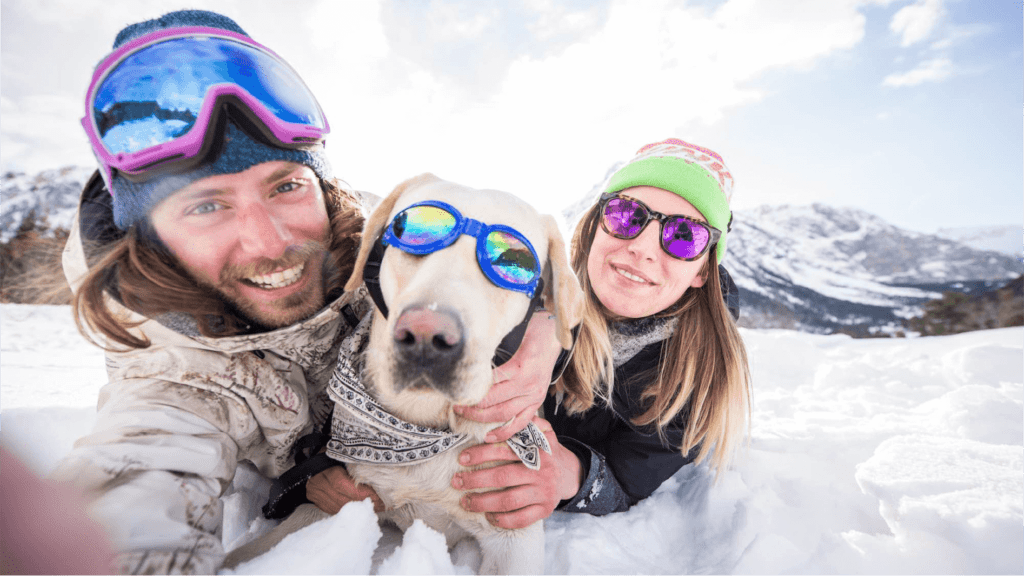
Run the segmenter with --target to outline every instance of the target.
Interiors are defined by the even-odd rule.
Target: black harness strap
[[[375,241],[363,270],[363,280],[374,303],[386,319],[388,316],[388,308],[384,300],[379,279],[380,270],[384,253],[387,247],[383,242],[381,234]]]

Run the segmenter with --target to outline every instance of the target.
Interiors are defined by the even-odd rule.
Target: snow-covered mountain
[[[81,190],[95,169],[71,166],[67,166],[59,169],[44,171],[33,175],[17,172],[6,172],[0,178],[0,242],[8,242],[15,234],[24,219],[34,210],[38,221],[45,217],[50,230],[60,227],[69,229],[76,209]]]
[[[1024,265],[1017,258],[997,252],[979,250],[943,237],[900,229],[873,215],[860,210],[815,204],[808,206],[767,206],[737,212],[726,265],[742,290],[743,311],[746,325],[792,327],[818,332],[844,330],[860,333],[895,328],[903,317],[917,315],[920,303],[939,297],[944,289],[968,292],[993,288],[1024,273]]]
[[[841,331],[863,334],[896,330],[904,318],[918,314],[921,303],[939,297],[944,290],[972,292],[994,288],[1024,273],[1024,263],[1020,257],[970,246],[971,239],[963,235],[964,243],[943,235],[932,235],[900,229],[865,211],[814,204],[809,206],[769,206],[737,211],[725,264],[741,288],[742,313],[740,324],[749,327],[781,327],[821,333]],[[0,241],[9,241],[26,215],[34,209],[38,218],[45,216],[50,227],[69,228],[80,192],[92,169],[67,167],[31,175],[7,172],[0,180]],[[598,187],[562,212],[570,226],[590,206],[598,191]],[[994,238],[993,228],[974,232],[978,238]]]

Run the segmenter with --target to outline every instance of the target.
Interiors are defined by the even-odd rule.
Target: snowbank
[[[559,573],[1022,573],[1024,562],[1024,328],[1011,328],[940,337],[899,340],[859,340],[786,331],[743,330],[756,383],[751,445],[716,485],[702,466],[684,468],[648,499],[627,512],[601,518],[557,513],[546,521],[546,572]],[[66,307],[1,306],[0,313],[1,439],[40,473],[46,473],[94,423],[93,406],[104,377],[102,354],[78,338]],[[368,503],[355,503],[334,517],[292,536],[269,553],[239,568],[239,573],[472,573],[479,564],[479,551],[470,543],[448,552],[438,534],[419,524],[404,536],[378,527]],[[273,526],[258,514],[269,483],[243,465],[225,499],[224,545],[234,549]]]

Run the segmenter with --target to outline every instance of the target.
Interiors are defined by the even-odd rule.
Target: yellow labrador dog
[[[571,329],[581,318],[582,292],[567,259],[565,247],[553,217],[538,214],[529,204],[504,192],[472,189],[425,174],[402,183],[378,206],[367,221],[354,272],[345,289],[356,290],[364,283],[376,296],[377,310],[358,327],[368,333],[361,348],[343,349],[330,391],[337,404],[328,455],[345,462],[354,481],[372,486],[387,506],[383,516],[405,531],[417,517],[446,536],[449,548],[466,536],[476,537],[482,553],[481,573],[543,573],[544,541],[542,521],[520,530],[505,530],[490,525],[482,514],[467,512],[458,505],[461,493],[450,486],[461,449],[482,442],[487,432],[497,426],[461,419],[452,410],[453,404],[472,405],[483,399],[491,387],[493,365],[503,353],[507,360],[509,336],[529,320],[528,309],[540,303],[556,315],[557,336],[564,349],[572,348]],[[327,515],[309,503],[302,506],[265,538],[231,554],[231,565],[265,551],[286,535]],[[527,465],[540,465],[536,447],[548,448],[542,434],[533,428],[534,448],[515,449]],[[516,436],[530,445],[531,427]]]

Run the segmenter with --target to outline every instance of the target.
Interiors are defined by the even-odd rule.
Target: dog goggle
[[[542,297],[544,283],[537,253],[527,239],[515,229],[501,225],[486,225],[476,220],[464,217],[455,207],[441,201],[425,201],[413,205],[400,212],[374,244],[363,270],[364,282],[371,297],[383,316],[387,319],[389,310],[384,300],[379,278],[380,269],[386,248],[390,245],[410,254],[424,255],[449,247],[464,233],[477,239],[476,257],[481,270],[490,281],[499,287],[523,293],[531,299],[524,319],[504,336],[492,360],[493,366],[499,366],[508,361],[518,349],[534,311],[543,306]]]
[[[614,193],[602,195],[601,206],[601,225],[605,232],[614,237],[622,239],[633,239],[640,235],[652,220],[657,220],[660,224],[660,245],[663,251],[673,258],[689,261],[695,260],[705,254],[711,246],[717,243],[722,235],[721,231],[705,223],[680,215],[666,215],[651,209],[641,201]]]
[[[201,162],[212,146],[218,123],[228,103],[242,125],[259,131],[269,141],[284,148],[307,149],[322,142],[330,128],[317,101],[295,71],[275,53],[245,36],[220,29],[200,27],[184,27],[154,32],[127,43],[98,64],[86,96],[86,113],[82,122],[109,188],[113,169],[129,177],[144,178],[148,171],[156,169],[187,169]]]
[[[395,216],[383,236],[383,244],[394,246],[409,254],[422,255],[432,253],[450,246],[464,233],[477,239],[476,256],[481,270],[490,281],[501,288],[524,293],[532,299],[540,277],[540,267],[537,254],[530,242],[520,233],[511,227],[500,225],[488,225],[476,220],[464,217],[455,207],[440,201],[425,201],[408,207]]]

